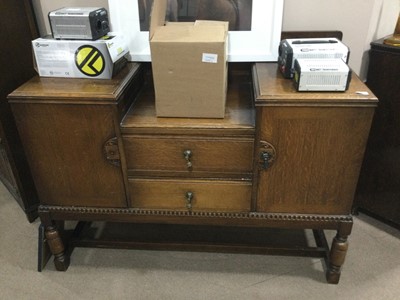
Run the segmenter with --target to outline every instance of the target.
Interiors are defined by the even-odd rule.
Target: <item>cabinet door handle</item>
[[[190,150],[185,150],[183,153],[184,159],[185,157],[187,169],[191,171],[192,169],[192,164],[191,160],[192,156],[192,151]]]
[[[186,193],[186,207],[190,212],[192,209],[192,203],[193,197],[193,195],[194,197],[193,192],[189,192],[191,191],[187,192]]]
[[[114,137],[105,142],[104,147],[104,151],[105,159],[111,164],[115,166],[120,166],[121,164],[120,159],[120,155],[118,145],[118,141],[117,137]]]
[[[264,169],[268,169],[270,165],[270,162],[271,154],[267,152],[261,152],[260,157],[262,161],[262,168]]]
[[[259,152],[260,153],[259,160],[259,168],[263,170],[270,168],[276,159],[276,151],[273,145],[265,141],[260,141],[260,145]]]

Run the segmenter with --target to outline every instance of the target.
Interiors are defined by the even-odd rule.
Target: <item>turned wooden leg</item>
[[[59,271],[66,271],[68,267],[70,262],[69,258],[65,253],[65,248],[62,240],[58,231],[55,226],[51,225],[53,226],[47,226],[45,230],[45,234],[47,242],[51,252],[54,256],[54,260],[55,268]]]
[[[347,236],[343,236],[338,233],[333,240],[329,256],[329,262],[326,274],[326,278],[329,283],[337,284],[339,281],[341,272],[341,268],[345,260],[345,257],[348,249],[348,245]]]

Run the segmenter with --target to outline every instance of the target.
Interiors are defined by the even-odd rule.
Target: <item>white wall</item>
[[[400,11],[400,0],[318,0],[285,0],[284,8],[282,29],[286,31],[319,30],[339,30],[343,32],[343,42],[349,47],[351,51],[349,64],[357,75],[365,79],[368,62],[368,52],[370,42],[393,33]],[[82,6],[82,0],[33,0],[41,35],[50,34],[50,28],[48,22],[47,15],[49,11],[65,6]],[[108,8],[108,0],[84,0],[84,6],[100,6]]]

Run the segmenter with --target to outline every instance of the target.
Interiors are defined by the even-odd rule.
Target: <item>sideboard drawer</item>
[[[245,212],[250,211],[252,184],[248,181],[187,180],[163,179],[143,179],[129,178],[130,206],[135,208],[156,209],[191,210],[196,211],[230,211]]]
[[[123,140],[125,151],[128,170],[141,171],[160,171],[193,173],[200,172],[246,173],[252,173],[253,139],[247,138],[202,138],[163,136],[156,137],[136,136],[124,136]]]

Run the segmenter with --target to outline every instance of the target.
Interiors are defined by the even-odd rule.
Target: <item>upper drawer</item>
[[[182,172],[186,176],[191,173],[199,174],[200,172],[206,173],[239,174],[242,176],[248,177],[252,170],[253,144],[253,140],[249,138],[236,139],[232,138],[197,138],[162,136],[155,137],[139,136],[125,136],[123,139],[127,163],[127,167],[130,172],[147,172],[156,171],[160,176],[164,172]]]

